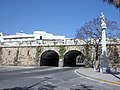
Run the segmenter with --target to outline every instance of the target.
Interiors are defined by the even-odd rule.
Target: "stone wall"
[[[36,56],[35,58],[36,52],[36,47],[1,47],[1,49],[0,54],[1,52],[0,57],[0,61],[1,63],[0,64],[5,65],[24,65],[22,66],[26,65],[24,66],[30,66],[35,65],[36,61],[35,63]]]
[[[60,50],[60,46],[17,46],[15,47],[0,47],[0,65],[11,65],[26,66],[39,66],[40,64],[40,57],[42,53],[48,50],[53,50],[58,53],[59,56],[61,56],[59,50]],[[72,45],[74,46],[64,46],[65,48],[65,53],[64,51],[63,55],[68,52],[72,50],[77,50],[84,54],[85,54],[85,50],[84,45],[80,45],[78,46]],[[90,49],[92,49],[92,52],[90,52],[92,59],[95,59],[95,50],[93,46],[91,46]],[[117,45],[119,55],[120,57],[120,45]],[[113,46],[114,48],[114,45]]]

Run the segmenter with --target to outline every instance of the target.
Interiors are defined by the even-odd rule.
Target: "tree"
[[[114,47],[112,46],[110,47],[110,51],[109,60],[114,64],[112,65],[117,64],[120,62],[119,57],[118,49],[116,45]]]
[[[114,69],[111,71],[116,73],[117,71],[117,64],[120,64],[120,58],[119,60],[120,57],[117,45],[115,43],[114,47],[113,45],[109,45],[108,48],[109,48],[108,51],[108,58],[110,65],[111,69],[112,68]],[[115,71],[113,71],[113,70],[114,70]]]
[[[113,4],[118,8],[120,9],[120,0],[103,0],[104,2],[108,2],[109,4]]]
[[[120,40],[120,33],[118,33],[117,36]]]
[[[76,34],[76,38],[82,39],[83,40],[87,43],[92,44],[95,48],[95,54],[96,52],[95,58],[95,62],[96,60],[99,64],[98,59],[99,61],[99,54],[100,48],[99,50],[100,46],[99,48],[101,41],[102,37],[101,26],[100,28],[101,21],[100,23],[100,18],[98,17],[99,18],[94,18],[93,20],[86,23],[81,27],[78,29],[77,28]],[[114,38],[112,37],[117,38],[116,36],[119,32],[120,34],[120,30],[117,26],[117,23],[113,21],[111,21],[107,19],[106,20],[107,29],[106,32],[107,38]],[[97,65],[98,67],[98,64]]]

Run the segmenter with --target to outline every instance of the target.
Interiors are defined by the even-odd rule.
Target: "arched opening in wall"
[[[81,63],[84,63],[84,56],[80,51],[74,50],[70,50],[72,51],[68,51],[64,56],[64,66],[76,67],[77,66]]]
[[[58,53],[52,50],[48,50],[48,51],[43,52],[41,56],[41,60],[40,58],[41,62],[40,60],[40,66],[58,66],[59,61],[59,57]]]

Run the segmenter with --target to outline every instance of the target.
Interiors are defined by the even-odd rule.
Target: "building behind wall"
[[[2,31],[0,34],[0,42],[2,43],[6,43],[8,45],[17,45],[19,43],[30,42],[34,42],[34,44],[38,41],[40,41],[36,44],[40,43],[39,44],[41,43],[42,44],[43,43],[43,44],[47,43],[45,44],[50,44],[52,41],[52,45],[54,43],[65,43],[65,42],[67,38],[64,37],[66,36],[61,36],[50,34],[52,33],[47,33],[44,31],[34,31],[33,34],[27,34],[22,31],[18,33],[17,33],[14,35],[6,35],[8,34],[5,35]],[[44,41],[44,43],[43,42]]]
[[[18,33],[17,33],[14,35],[9,35],[2,32],[0,32],[0,46],[37,46],[39,45],[44,46],[48,45],[46,46],[51,45],[83,45],[87,43],[83,40],[79,39],[75,38],[77,39],[71,38],[66,38],[65,36],[61,36],[50,34],[52,33],[47,33],[44,31],[34,31],[33,34],[27,34],[22,31]],[[120,44],[120,39],[116,39],[116,42],[113,41],[115,40],[107,39],[107,44]],[[94,45],[94,40],[92,39],[90,39],[92,45],[93,43]]]
[[[0,35],[0,41],[3,42],[16,41],[29,41],[36,40],[49,39],[65,39],[65,36],[60,36],[54,35],[50,33],[46,33],[45,31],[34,31],[33,34],[27,34],[21,31],[22,32],[17,33],[14,35],[5,35],[5,34],[1,32]]]

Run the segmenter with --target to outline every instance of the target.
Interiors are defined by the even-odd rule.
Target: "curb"
[[[89,76],[85,75],[81,73],[76,70],[74,71],[77,75],[81,75],[90,79],[98,80],[103,82],[108,83],[114,85],[120,86],[120,82],[114,82],[102,79],[98,78],[96,78]]]

